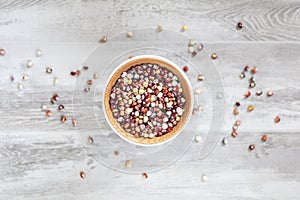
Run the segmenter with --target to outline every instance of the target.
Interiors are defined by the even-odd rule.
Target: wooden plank
[[[125,2],[120,0],[116,1],[64,1],[60,0],[52,1],[0,1],[1,18],[0,25],[1,32],[0,37],[3,41],[89,41],[97,42],[104,35],[112,36],[119,32],[125,32],[133,29],[145,27],[154,27],[161,25],[167,29],[179,31],[183,24],[187,24],[189,28],[186,34],[193,38],[198,37],[205,42],[230,41],[299,41],[300,37],[300,20],[299,16],[300,8],[300,3],[296,0],[268,1],[243,1],[233,0],[221,3],[217,0],[209,1],[203,1],[193,0],[188,2],[177,0],[159,1]],[[236,25],[240,20],[245,24],[245,28],[240,31],[236,30]]]
[[[57,133],[42,132],[26,133],[11,132],[9,137],[1,133],[1,141],[7,138],[11,141],[6,141],[1,150],[1,178],[0,198],[13,195],[17,198],[31,199],[48,198],[54,199],[65,198],[80,199],[85,198],[98,199],[99,195],[111,199],[121,197],[126,198],[138,198],[145,195],[152,195],[155,200],[163,196],[181,199],[184,195],[192,199],[203,197],[210,199],[221,198],[245,199],[278,198],[278,197],[296,199],[299,194],[295,191],[299,184],[300,179],[299,172],[299,160],[296,159],[300,152],[298,136],[299,132],[295,133],[269,133],[269,141],[263,144],[260,140],[261,133],[244,133],[235,139],[229,139],[229,143],[226,147],[219,143],[212,154],[203,160],[197,158],[198,143],[194,143],[185,156],[172,166],[156,173],[151,173],[148,180],[144,180],[139,174],[133,175],[117,172],[104,167],[98,163],[78,146],[73,134],[69,132]],[[247,151],[249,143],[256,141],[256,149],[252,152]],[[87,173],[87,178],[82,181],[78,174],[81,169]],[[201,177],[205,173],[209,178],[207,183],[201,182]],[[274,193],[274,187],[279,193]]]

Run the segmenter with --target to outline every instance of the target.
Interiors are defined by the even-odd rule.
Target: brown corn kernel
[[[211,56],[211,58],[215,60],[216,59],[218,58],[217,54],[215,53],[214,52]]]
[[[100,41],[100,42],[104,43],[107,42],[108,38],[105,36],[103,36]]]
[[[245,25],[241,22],[238,22],[237,27],[238,29],[242,29],[244,26]]]
[[[239,113],[238,109],[236,108],[234,108],[233,113],[234,115],[238,115]]]
[[[274,123],[279,123],[281,119],[280,118],[279,116],[276,116],[274,120],[276,122]]]
[[[255,149],[255,145],[254,144],[250,144],[252,145],[249,145],[249,150],[251,151]]]
[[[237,135],[237,132],[234,131],[231,133],[232,137],[235,137],[233,138],[237,137],[238,133]]]
[[[83,171],[80,171],[80,174],[79,174],[82,179],[83,179],[87,176],[86,175]]]
[[[61,122],[64,123],[65,123],[67,119],[66,116],[61,116]]]
[[[263,140],[261,141],[265,141],[263,142],[267,141],[268,137],[267,139],[267,135],[263,135],[261,139]]]

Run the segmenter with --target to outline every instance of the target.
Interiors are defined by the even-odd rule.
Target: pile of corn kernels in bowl
[[[152,63],[145,63],[139,65],[133,66],[128,70],[123,72],[116,82],[111,91],[109,103],[113,116],[125,132],[132,134],[135,138],[150,138],[159,137],[168,133],[171,132],[181,119],[184,112],[184,108],[186,99],[183,94],[182,87],[178,78],[178,77],[165,67]]]

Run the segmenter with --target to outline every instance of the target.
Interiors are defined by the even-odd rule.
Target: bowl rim
[[[123,139],[128,142],[135,145],[147,147],[151,147],[165,144],[173,140],[180,134],[181,134],[189,122],[191,117],[194,103],[194,96],[191,83],[190,83],[189,79],[184,71],[176,64],[172,61],[164,57],[155,55],[145,54],[144,55],[140,55],[129,58],[119,64],[111,73],[106,81],[105,80],[104,91],[102,101],[103,110],[106,120],[108,123],[110,127],[114,132],[115,133]],[[106,93],[109,92],[110,95],[111,89],[108,91],[108,87],[111,80],[113,78],[117,71],[125,65],[136,60],[140,60],[143,59],[152,59],[161,61],[166,63],[170,65],[176,69],[178,73],[180,73],[189,89],[189,95],[190,93],[189,101],[190,107],[189,105],[189,110],[184,111],[189,113],[186,117],[185,122],[179,128],[174,135],[162,141],[160,141],[155,143],[147,144],[141,143],[131,140],[120,133],[113,125],[107,113],[107,109],[111,110],[109,106],[109,108],[107,108],[106,103]],[[116,83],[114,82],[113,86]],[[169,70],[171,69],[166,68]],[[166,135],[170,133],[165,134]]]

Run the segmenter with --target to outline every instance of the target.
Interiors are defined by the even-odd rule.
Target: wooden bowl
[[[103,102],[104,110],[107,120],[112,129],[121,137],[127,141],[134,144],[144,146],[151,146],[165,143],[175,138],[183,129],[189,120],[192,112],[193,104],[193,94],[191,85],[187,77],[183,71],[174,63],[167,59],[159,56],[149,55],[144,55],[142,56],[137,56],[129,59],[125,61],[118,66],[116,68],[110,76],[106,84]],[[182,116],[178,124],[174,127],[172,131],[165,134],[159,137],[149,138],[136,138],[131,134],[126,132],[117,121],[113,116],[109,103],[110,99],[111,90],[123,72],[129,70],[131,67],[143,63],[148,63],[157,64],[171,71],[175,75],[177,76],[181,84],[183,91],[183,95],[186,101],[185,102],[184,111]]]

